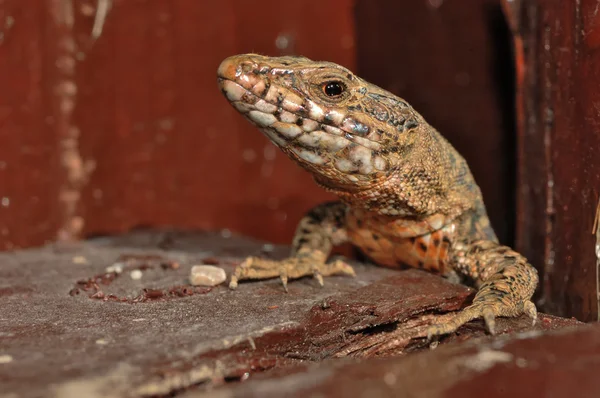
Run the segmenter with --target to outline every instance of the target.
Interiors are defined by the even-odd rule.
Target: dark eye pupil
[[[325,94],[329,96],[339,96],[344,90],[344,86],[339,82],[330,82],[325,84],[324,89]]]

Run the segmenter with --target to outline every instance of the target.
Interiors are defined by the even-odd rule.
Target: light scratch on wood
[[[599,199],[596,211],[594,222],[592,229],[592,234],[596,234],[597,239],[600,239],[600,213],[600,199]]]
[[[106,19],[112,5],[112,0],[98,0],[96,12],[91,34],[93,40],[97,39],[101,36]]]
[[[592,232],[596,238],[595,246],[596,266],[596,271],[597,293],[597,308],[598,320],[600,320],[600,197],[597,205],[596,212]]]
[[[50,9],[55,31],[58,33],[55,43],[56,60],[52,76],[54,84],[54,100],[53,105],[54,125],[57,133],[61,166],[64,180],[60,187],[58,197],[61,207],[61,223],[57,235],[57,239],[63,242],[76,240],[81,234],[85,221],[79,213],[79,209],[82,191],[95,165],[94,161],[83,159],[79,146],[81,132],[75,123],[74,110],[77,105],[78,89],[76,75],[77,63],[75,59],[77,44],[73,30],[75,22],[73,0],[52,0]]]

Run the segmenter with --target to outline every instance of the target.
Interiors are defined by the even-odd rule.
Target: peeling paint
[[[51,16],[56,26],[58,34],[56,43],[58,55],[55,63],[56,69],[55,82],[53,92],[56,104],[54,110],[55,127],[59,138],[59,145],[58,150],[61,164],[64,174],[64,182],[60,188],[58,200],[61,204],[62,216],[62,224],[57,234],[58,240],[65,241],[77,240],[84,226],[84,219],[78,215],[78,208],[81,197],[81,191],[87,182],[90,174],[95,169],[95,163],[90,160],[83,160],[79,148],[80,130],[73,122],[73,113],[77,103],[78,87],[75,78],[77,62],[76,58],[77,46],[73,32],[74,22],[74,8],[72,0],[52,0],[50,8]]]
[[[5,19],[4,20],[2,26],[0,26],[0,44],[2,44],[6,39],[7,34],[12,28],[14,24],[15,20],[13,16],[8,15],[3,18]]]
[[[93,41],[97,40],[102,34],[103,30],[106,20],[108,14],[112,6],[112,0],[98,0],[96,12],[91,34]]]

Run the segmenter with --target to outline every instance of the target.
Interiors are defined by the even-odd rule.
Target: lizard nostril
[[[238,65],[237,61],[235,57],[229,57],[222,61],[218,68],[217,73],[218,77],[231,80],[235,78],[236,72]]]
[[[245,62],[241,64],[241,69],[243,73],[248,73],[252,72],[255,68],[257,66],[253,63],[249,62]]]

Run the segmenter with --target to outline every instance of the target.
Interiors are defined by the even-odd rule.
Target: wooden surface
[[[309,396],[346,397],[350,396],[395,398],[400,397],[496,398],[515,397],[541,398],[556,397],[596,397],[600,395],[600,387],[597,376],[600,353],[600,326],[562,330],[548,334],[524,333],[491,341],[479,340],[464,344],[441,347],[435,350],[394,358],[372,358],[360,361],[330,361],[317,364],[305,364],[273,373],[258,375],[244,383],[232,383],[220,389],[205,391],[192,391],[182,394],[180,398],[211,398],[217,392],[231,398],[249,398],[280,397],[283,390],[286,397],[299,398]]]
[[[283,258],[290,248],[280,246],[266,252],[262,243],[238,236],[224,238],[215,233],[135,233],[117,238],[101,238],[73,245],[59,245],[0,254],[0,387],[0,397],[177,397],[186,392],[205,392],[220,387],[255,394],[254,384],[236,383],[262,375],[288,392],[298,394],[334,376],[333,367],[316,378],[308,365],[341,366],[350,360],[372,376],[358,379],[353,388],[363,391],[373,385],[371,379],[378,379],[381,387],[383,378],[395,368],[375,367],[369,358],[404,357],[430,351],[425,329],[440,315],[467,305],[474,291],[420,270],[400,271],[354,262],[357,277],[327,277],[323,288],[312,278],[290,281],[287,294],[278,280],[246,282],[233,291],[225,285],[213,287],[190,287],[187,279],[192,265],[207,261],[230,273],[245,256],[261,254],[273,258]],[[577,349],[565,337],[534,351],[506,354],[501,365],[514,368],[518,358],[530,359],[511,385],[528,386],[551,372],[549,363],[555,354],[572,376],[585,375],[584,381],[595,381],[598,365],[598,334],[577,340]],[[427,384],[441,388],[457,383],[456,365],[449,374],[438,370],[447,366],[442,349],[450,345],[469,351],[469,347],[488,347],[490,343],[481,320],[461,327],[457,333],[441,338],[421,377],[410,377],[411,383],[397,383],[413,396],[428,396],[420,393]],[[502,335],[493,346],[497,355],[516,332],[515,341],[527,339],[526,348],[537,345],[530,339],[544,332],[583,325],[577,321],[540,314],[535,328],[528,317],[497,320],[497,332]],[[284,375],[289,369],[307,382],[291,383]],[[119,264],[124,272],[118,274],[105,270]],[[566,368],[578,359],[587,365]],[[326,396],[350,396],[342,390]],[[257,396],[283,396],[275,391]],[[469,362],[458,352],[454,360]],[[586,391],[584,385],[571,391],[577,396],[577,391]],[[132,271],[140,272],[142,278],[134,279]],[[335,378],[347,385],[341,374]]]

